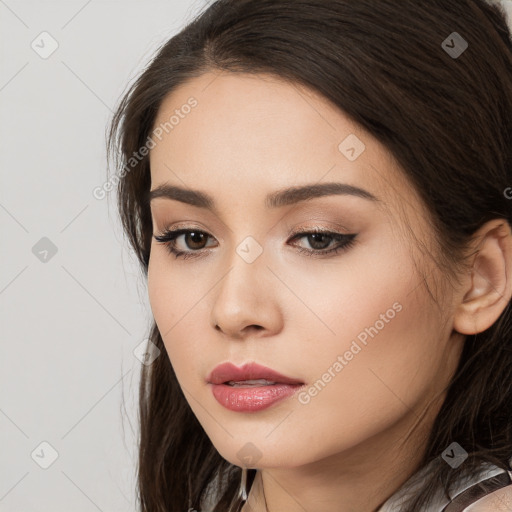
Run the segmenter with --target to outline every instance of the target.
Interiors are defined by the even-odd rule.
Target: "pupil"
[[[193,240],[192,246],[195,244],[193,243],[197,243],[201,244],[201,240],[200,240],[203,236],[203,233],[195,232],[190,232],[188,235],[190,239],[194,239],[196,237],[200,237],[199,238],[199,241],[195,240],[195,241]],[[189,244],[188,244],[186,245],[191,245]],[[201,248],[200,246],[199,248]]]
[[[328,235],[320,233],[314,233],[316,234],[309,235],[309,238],[313,240],[312,244],[310,239],[310,244],[313,248],[320,249],[326,248],[329,244],[330,240],[328,239],[332,238]],[[322,244],[321,241],[322,237],[326,237],[327,239],[327,244]],[[314,245],[319,243],[319,240],[315,240],[315,236],[320,238],[320,247]]]

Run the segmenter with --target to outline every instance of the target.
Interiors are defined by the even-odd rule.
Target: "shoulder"
[[[487,495],[463,510],[466,512],[508,512],[512,511],[512,483]]]

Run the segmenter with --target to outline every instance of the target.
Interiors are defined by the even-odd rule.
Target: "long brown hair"
[[[511,221],[512,203],[504,192],[512,183],[512,45],[504,11],[481,0],[218,0],[158,49],[157,54],[121,100],[108,133],[109,164],[112,160],[117,173],[109,178],[109,190],[117,183],[117,202],[124,230],[147,278],[152,229],[148,197],[150,174],[148,157],[139,154],[154,129],[155,116],[164,97],[183,83],[208,71],[268,73],[319,92],[382,143],[389,150],[432,214],[438,264],[449,277],[464,264],[464,255],[473,234],[483,223],[496,217]],[[425,510],[440,483],[446,491],[458,477],[473,476],[483,462],[491,462],[506,470],[512,449],[512,315],[509,303],[494,325],[477,335],[467,336],[460,361],[430,435],[421,467],[433,462],[432,470],[403,512]],[[201,508],[209,491],[217,497],[214,512],[239,511],[241,502],[237,495],[241,469],[221,457],[198,422],[181,391],[160,334],[154,322],[148,337],[163,353],[150,365],[142,365],[140,389],[140,441],[138,465],[138,490],[142,512],[170,512]],[[439,456],[455,440],[469,453],[465,462],[455,470]],[[459,56],[450,55],[441,44],[456,31],[470,46]],[[254,478],[254,470],[249,471],[249,484]]]

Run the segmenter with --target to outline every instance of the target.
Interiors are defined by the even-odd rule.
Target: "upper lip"
[[[302,381],[285,376],[267,367],[254,363],[248,363],[239,368],[230,362],[217,365],[208,376],[207,381],[213,384],[220,384],[231,381],[241,381],[257,379],[265,379],[274,382],[288,384],[304,384]]]

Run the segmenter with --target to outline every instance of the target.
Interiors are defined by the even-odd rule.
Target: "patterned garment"
[[[472,509],[472,505],[477,503],[491,493],[509,485],[512,493],[512,471],[506,471],[492,464],[485,464],[482,468],[478,476],[471,480],[466,479],[460,482],[450,496],[448,500],[440,489],[436,496],[435,503],[429,507],[428,511],[421,512],[470,512]],[[414,492],[414,487],[407,482],[379,508],[377,512],[399,512],[404,501],[404,497],[406,493]],[[428,466],[419,472],[423,473],[428,471]],[[509,462],[509,468],[512,468],[512,457]],[[504,507],[496,510],[506,510]]]

